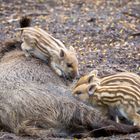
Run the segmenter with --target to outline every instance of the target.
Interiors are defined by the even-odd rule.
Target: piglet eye
[[[75,93],[78,95],[82,94],[82,92],[78,91]]]
[[[67,63],[67,67],[72,67],[72,64]]]

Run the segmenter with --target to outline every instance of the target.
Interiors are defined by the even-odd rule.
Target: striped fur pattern
[[[125,84],[134,85],[140,89],[140,76],[134,73],[130,72],[122,72],[114,74],[101,78],[98,77],[98,71],[94,70],[92,71],[88,74],[80,78],[76,84],[74,88],[75,88],[80,85],[90,83],[95,83],[93,82],[97,83],[96,82],[100,83],[101,86],[108,85],[120,84],[124,84],[125,86]]]
[[[71,79],[75,78],[78,74],[78,61],[76,55],[76,53],[73,47],[67,48],[65,46],[60,40],[56,39],[49,34],[47,32],[40,28],[30,27],[26,27],[24,28],[20,28],[17,30],[22,30],[22,35],[21,37],[23,42],[21,46],[22,49],[27,57],[32,56],[36,57],[50,64],[51,68],[60,76]]]
[[[117,109],[122,116],[129,120],[133,121],[134,123],[134,125],[140,125],[140,116],[138,113],[138,112],[140,109],[140,77],[137,75],[133,73],[126,72],[122,72],[117,74],[112,75],[102,78],[97,78],[94,74],[94,76],[93,80],[88,83],[87,82],[87,81],[77,86],[73,89],[73,95],[80,99],[81,100],[88,102],[89,102],[94,106],[95,106],[101,110],[104,115],[105,115],[109,114],[109,111],[112,110]],[[118,116],[116,116],[116,121],[119,122]],[[96,79],[94,82],[94,78]]]

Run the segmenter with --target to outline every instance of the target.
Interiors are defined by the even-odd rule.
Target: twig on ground
[[[87,137],[88,137],[92,134],[90,133],[94,133],[96,131],[108,128],[111,128],[113,126],[111,125],[109,126],[103,127],[96,129],[93,130],[89,132],[85,135],[84,134],[84,138]]]

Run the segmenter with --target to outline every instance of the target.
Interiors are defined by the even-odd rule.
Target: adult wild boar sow
[[[5,53],[1,50],[4,55],[1,59],[0,66],[0,122],[1,126],[5,128],[9,131],[13,132],[19,135],[21,134],[35,136],[59,136],[63,137],[68,136],[85,136],[87,131],[89,135],[93,135],[95,136],[103,134],[97,131],[103,131],[107,135],[114,133],[123,133],[136,132],[140,130],[135,126],[129,126],[121,124],[118,124],[109,120],[104,119],[98,111],[78,101],[72,97],[69,90],[61,80],[56,74],[52,72],[48,66],[35,59],[31,59],[30,61],[27,61],[22,51],[16,49]],[[95,131],[88,132],[93,129]],[[103,129],[97,129],[101,127]]]

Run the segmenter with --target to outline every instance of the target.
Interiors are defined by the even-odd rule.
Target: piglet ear
[[[89,96],[92,96],[94,93],[96,89],[96,85],[95,84],[91,84],[90,86],[89,84],[88,91]]]
[[[60,56],[62,59],[65,55],[64,49],[63,51],[61,48],[60,52]]]
[[[88,77],[88,83],[94,82],[93,81],[94,75],[92,75]]]
[[[99,76],[98,75],[98,70],[94,70],[90,72],[89,75],[93,75],[95,77]]]
[[[70,52],[71,51],[75,53],[76,53],[75,49],[71,46],[69,48]]]
[[[88,83],[92,83],[95,77],[96,78],[98,75],[98,71],[96,70],[91,71],[88,75],[89,76],[88,79]]]

